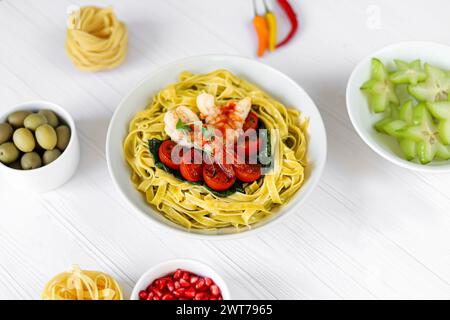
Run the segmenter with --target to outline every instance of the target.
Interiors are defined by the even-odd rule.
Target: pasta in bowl
[[[109,169],[114,181],[126,198],[135,208],[174,230],[188,231],[192,234],[217,235],[242,234],[262,227],[282,216],[309,194],[318,181],[325,162],[326,148],[325,132],[321,118],[313,102],[301,88],[286,76],[260,63],[242,58],[222,56],[191,57],[158,70],[122,101],[111,122],[107,142],[107,154]],[[179,161],[174,161],[174,155],[181,155]],[[253,137],[247,132],[256,132]]]

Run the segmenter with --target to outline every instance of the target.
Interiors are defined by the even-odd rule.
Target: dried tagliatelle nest
[[[66,51],[69,57],[77,68],[86,71],[97,71],[115,68],[123,62],[126,56],[128,40],[127,29],[124,23],[118,20],[114,14],[111,7],[103,8],[88,6],[75,11],[70,14],[67,31],[66,46]]]
[[[42,299],[47,300],[123,300],[123,296],[122,291],[116,280],[109,275],[98,271],[93,271],[81,270],[78,265],[74,265],[70,271],[64,272],[57,275],[47,283],[42,294]]]

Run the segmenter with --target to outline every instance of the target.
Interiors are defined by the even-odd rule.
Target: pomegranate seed
[[[191,287],[192,288],[187,289],[184,293],[184,297],[189,298],[194,298],[196,294],[196,290],[195,289]]]
[[[153,298],[153,300],[160,300],[160,299],[156,294]]]
[[[157,287],[159,290],[163,290],[163,289],[166,285],[166,281],[167,283],[166,279],[160,279],[158,284]]]
[[[199,278],[196,276],[191,276],[190,281],[191,284],[193,284],[197,282]]]
[[[212,279],[207,277],[204,278],[206,286],[208,286],[208,287],[212,285],[213,283]]]
[[[195,289],[199,291],[205,290],[206,288],[205,284],[205,280],[204,279],[200,279],[200,281],[199,279],[195,285]]]
[[[184,272],[182,276],[182,280],[183,279],[187,281],[190,279],[190,274],[188,272]]]
[[[210,296],[209,300],[217,300],[217,298],[213,296]]]
[[[183,271],[180,269],[178,269],[174,272],[173,277],[176,281],[177,280],[181,278]]]
[[[208,300],[209,296],[209,294],[205,292],[200,292],[195,295],[194,300]]]
[[[177,289],[181,287],[180,283],[178,282],[180,281],[175,281],[174,284],[175,289]]]
[[[180,297],[184,295],[186,289],[182,288],[181,288],[174,290],[173,293],[176,297]]]
[[[210,287],[210,291],[213,296],[218,296],[220,294],[220,290],[218,286],[216,285],[211,285]]]
[[[153,300],[154,294],[151,292],[149,293],[148,294],[147,300]]]
[[[139,299],[142,300],[146,300],[148,296],[148,292],[144,290],[141,290],[139,293]]]
[[[162,298],[161,300],[174,300],[174,296],[171,294],[165,294]]]
[[[166,286],[167,288],[171,293],[174,289],[174,284],[172,280],[168,280]]]
[[[186,280],[184,279],[180,279],[180,285],[185,288],[190,287],[190,283]]]
[[[180,297],[178,300],[191,300],[188,298]]]
[[[156,295],[155,296],[161,297],[162,295],[161,291],[156,288],[152,288],[152,292]]]

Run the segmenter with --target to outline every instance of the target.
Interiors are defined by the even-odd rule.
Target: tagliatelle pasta
[[[76,264],[71,271],[59,274],[49,281],[45,287],[42,295],[42,299],[47,300],[123,300],[122,290],[114,278],[102,272],[81,270]]]
[[[121,64],[125,58],[127,53],[127,46],[128,38],[126,26],[116,18],[111,8],[102,9],[97,7],[90,6],[84,7],[70,16],[70,23],[67,30],[66,51],[68,55],[77,68],[86,71],[97,71],[107,69],[111,69]]]
[[[148,203],[168,219],[187,228],[204,229],[215,229],[233,226],[239,228],[248,227],[272,214],[272,209],[286,203],[300,188],[304,181],[307,162],[307,133],[308,121],[302,118],[297,110],[288,108],[252,84],[234,75],[226,70],[217,70],[207,74],[193,74],[185,71],[179,75],[179,82],[170,85],[156,94],[149,106],[134,117],[129,126],[129,133],[124,142],[125,158],[132,171],[131,179],[139,191],[143,192]],[[171,173],[157,167],[148,146],[148,140],[153,139],[165,140],[169,138],[164,131],[164,115],[167,111],[182,105],[197,111],[196,98],[202,92],[213,94],[218,104],[224,104],[230,100],[239,100],[245,97],[251,97],[253,110],[269,131],[274,165],[272,170],[256,182],[244,184],[244,192],[236,192],[226,197],[219,197],[204,186],[179,180]]]

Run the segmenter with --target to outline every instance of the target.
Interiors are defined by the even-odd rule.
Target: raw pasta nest
[[[116,18],[111,8],[104,9],[90,6],[91,7],[83,7],[78,11],[72,14],[70,18],[70,24],[67,29],[66,48],[66,52],[76,67],[85,71],[97,71],[115,68],[123,62],[127,53],[127,46],[128,38],[126,26]]]
[[[61,273],[56,276],[47,283],[42,294],[42,299],[47,300],[123,300],[122,290],[114,278],[104,273],[97,271],[91,271],[81,270],[78,265],[74,265],[71,271]]]

